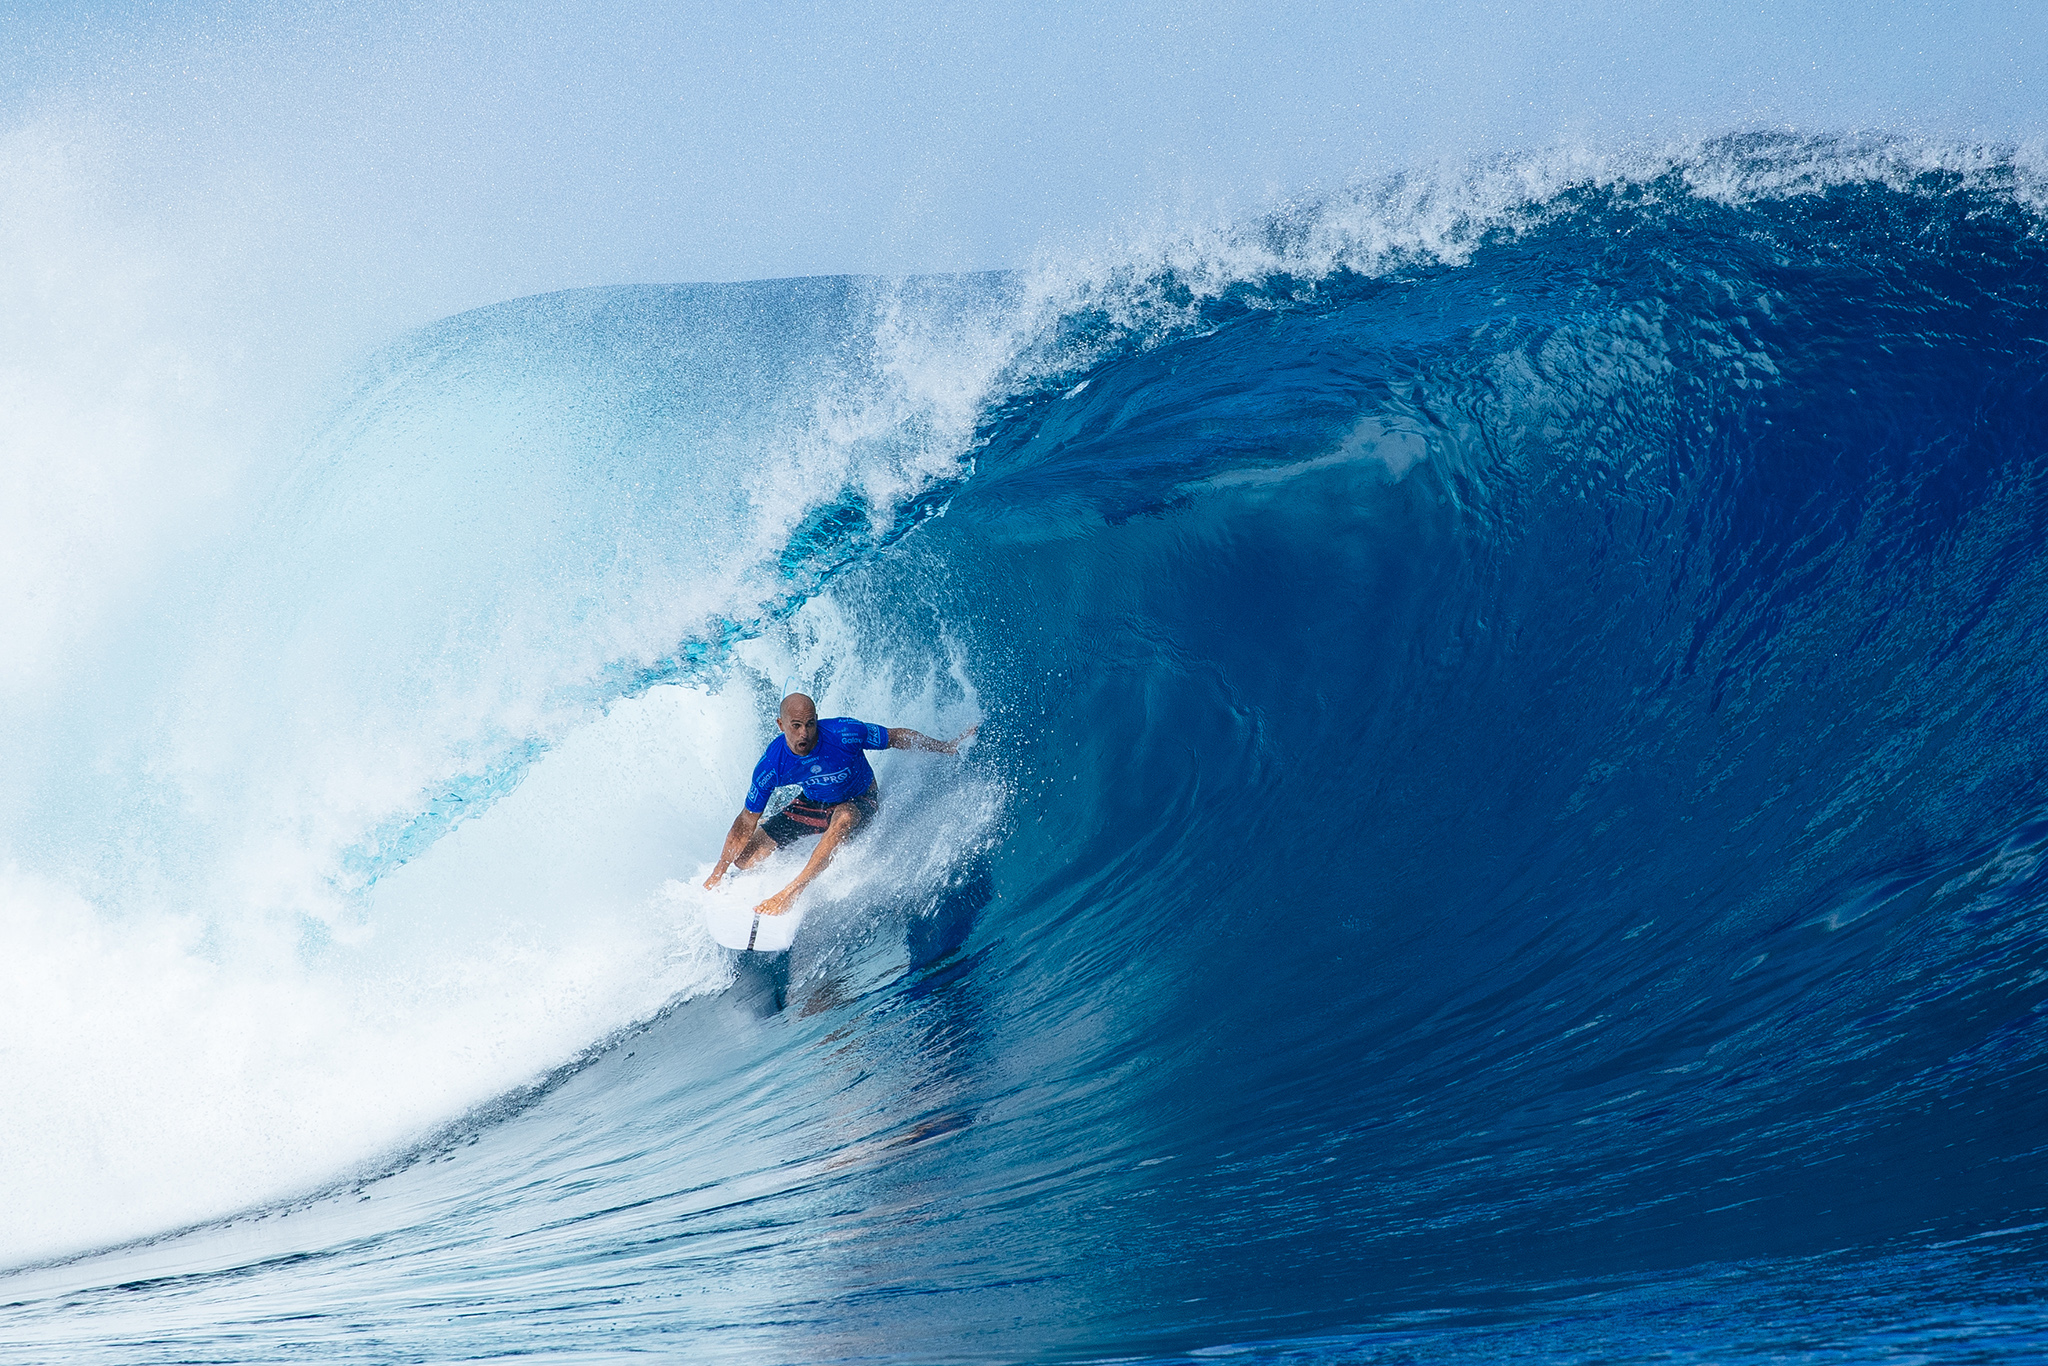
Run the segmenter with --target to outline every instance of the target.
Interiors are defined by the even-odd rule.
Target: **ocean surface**
[[[2040,1361],[2048,1348],[2048,175],[2011,150],[1764,135],[1609,160],[1562,155],[1358,185],[1257,220],[991,276],[605,288],[517,300],[445,320],[390,345],[326,399],[244,526],[94,637],[87,670],[16,708],[6,812],[0,1358],[25,1362],[1695,1362]],[[787,688],[837,714],[977,738],[964,757],[883,756],[883,813],[815,888],[777,1012],[771,982],[703,933],[706,898],[766,894],[777,874],[700,889]]]

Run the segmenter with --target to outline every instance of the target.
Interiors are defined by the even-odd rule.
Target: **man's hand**
[[[945,743],[941,752],[951,755],[959,752],[960,747],[969,741],[979,729],[979,722],[966,730],[952,740]]]
[[[756,914],[767,916],[778,916],[786,913],[793,907],[797,894],[801,891],[801,887],[792,885],[765,899],[753,909]]]
[[[707,878],[703,885],[708,890],[717,888],[721,883],[729,865],[724,862],[720,862]]]

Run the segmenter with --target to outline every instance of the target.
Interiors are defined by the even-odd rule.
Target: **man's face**
[[[784,706],[778,718],[778,724],[792,753],[800,757],[807,755],[814,749],[818,741],[818,718],[815,706],[806,700]]]

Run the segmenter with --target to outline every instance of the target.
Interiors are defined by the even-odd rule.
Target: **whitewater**
[[[183,516],[130,471],[16,475],[0,783],[0,1356],[85,1363],[496,1360],[928,1361],[2029,1360],[2047,1350],[2048,1048],[2048,171],[2026,150],[1961,142],[1755,134],[1650,150],[1541,154],[1359,182],[1267,212],[984,274],[603,287],[512,299],[420,327],[320,390],[224,524],[163,555],[151,528]],[[979,737],[961,764],[882,755],[883,814],[815,888],[780,1012],[700,924],[708,872],[784,692],[801,686],[830,714]],[[198,411],[192,378],[148,339],[116,426]],[[169,565],[125,597],[89,594],[107,554]],[[67,396],[16,391],[15,421],[71,422]]]

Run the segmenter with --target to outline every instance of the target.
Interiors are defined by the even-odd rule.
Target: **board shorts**
[[[845,807],[852,807],[856,813],[855,830],[865,824],[879,808],[878,783],[861,795],[839,803],[818,803],[800,795],[774,816],[763,822],[759,828],[780,848],[800,839],[822,834],[837,811]]]

